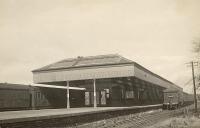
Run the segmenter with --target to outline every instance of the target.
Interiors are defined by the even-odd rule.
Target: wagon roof
[[[16,84],[6,83],[0,83],[0,89],[29,89],[29,85]]]

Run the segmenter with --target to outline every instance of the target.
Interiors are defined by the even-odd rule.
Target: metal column
[[[93,79],[93,83],[94,95],[94,99],[93,97],[94,101],[94,108],[98,107],[97,106],[96,95],[96,79]]]
[[[69,81],[67,81],[67,109],[71,108],[70,107],[70,101],[69,88]]]

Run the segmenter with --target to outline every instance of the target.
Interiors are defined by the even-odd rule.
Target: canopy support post
[[[94,95],[94,99],[93,97],[94,101],[94,108],[98,107],[97,106],[96,95],[96,79],[93,79],[93,83]]]
[[[69,81],[67,81],[67,109],[71,108],[70,107],[70,101],[69,88]]]

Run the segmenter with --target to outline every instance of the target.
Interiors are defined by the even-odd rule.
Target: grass
[[[174,117],[159,123],[154,125],[154,126],[149,127],[151,128],[200,128],[200,111],[199,113],[195,113],[192,111],[184,110],[182,115],[177,117]]]

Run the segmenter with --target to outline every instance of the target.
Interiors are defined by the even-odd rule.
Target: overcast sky
[[[192,41],[200,37],[200,0],[0,0],[0,82],[19,83],[24,83],[28,84],[32,83],[32,70],[62,59],[80,56],[87,56],[107,54],[117,53],[125,57],[137,62],[157,74],[183,87],[187,91],[191,92],[192,84],[184,86],[187,81],[191,79],[191,68],[185,64],[193,59],[192,49]]]

